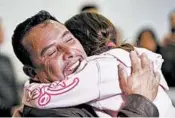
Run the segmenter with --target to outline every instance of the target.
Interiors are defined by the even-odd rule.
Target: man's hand
[[[13,114],[12,118],[17,117],[22,117],[22,113],[23,109],[24,106],[22,105],[20,106],[19,106],[14,109],[13,108],[13,113],[11,114]]]
[[[119,68],[119,74],[120,86],[123,92],[128,95],[133,94],[138,94],[143,96],[147,98],[152,101],[154,100],[157,94],[159,84],[160,80],[160,76],[159,73],[155,73],[153,72],[153,68],[152,64],[149,60],[146,54],[143,53],[140,58],[138,56],[135,51],[132,51],[130,54],[131,61],[132,67],[132,69],[131,76],[128,77],[125,69],[120,63]]]

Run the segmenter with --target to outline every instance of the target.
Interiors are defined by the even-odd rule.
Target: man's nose
[[[74,50],[70,49],[72,48],[66,47],[65,46],[63,56],[63,60],[67,60],[72,59],[75,55],[75,54]]]

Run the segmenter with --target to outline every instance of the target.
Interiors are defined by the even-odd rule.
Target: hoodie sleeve
[[[103,98],[110,96],[113,96],[118,91],[115,91],[117,87],[116,88],[117,82],[116,84],[117,78],[117,60],[112,57],[107,57],[103,56],[105,57],[94,57],[87,59],[88,63],[85,64],[82,69],[83,70],[79,69],[79,72],[72,74],[67,80],[60,82],[57,81],[52,83],[47,84],[45,83],[32,83],[26,82],[24,90],[23,103],[26,105],[31,106],[37,108],[46,109],[46,108],[67,107],[77,105],[84,103],[91,102],[91,101]],[[115,73],[112,72],[114,71]]]

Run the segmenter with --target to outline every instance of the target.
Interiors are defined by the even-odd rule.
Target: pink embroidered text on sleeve
[[[29,102],[33,100],[37,100],[36,99],[38,100],[38,105],[43,106],[47,105],[50,101],[52,96],[60,95],[65,93],[71,90],[76,87],[79,82],[79,78],[74,78],[71,82],[67,83],[65,81],[61,82],[54,82],[49,85],[42,86],[41,88],[37,88],[33,90],[30,90],[26,88],[26,95],[25,93],[26,97],[26,101]]]

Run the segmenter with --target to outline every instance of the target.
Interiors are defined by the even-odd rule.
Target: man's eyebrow
[[[67,30],[68,31],[65,31],[61,37],[62,38],[71,32]]]
[[[56,44],[54,43],[52,44],[51,44],[43,48],[41,52],[41,56],[43,56],[43,55],[47,50],[48,49],[54,45]]]

